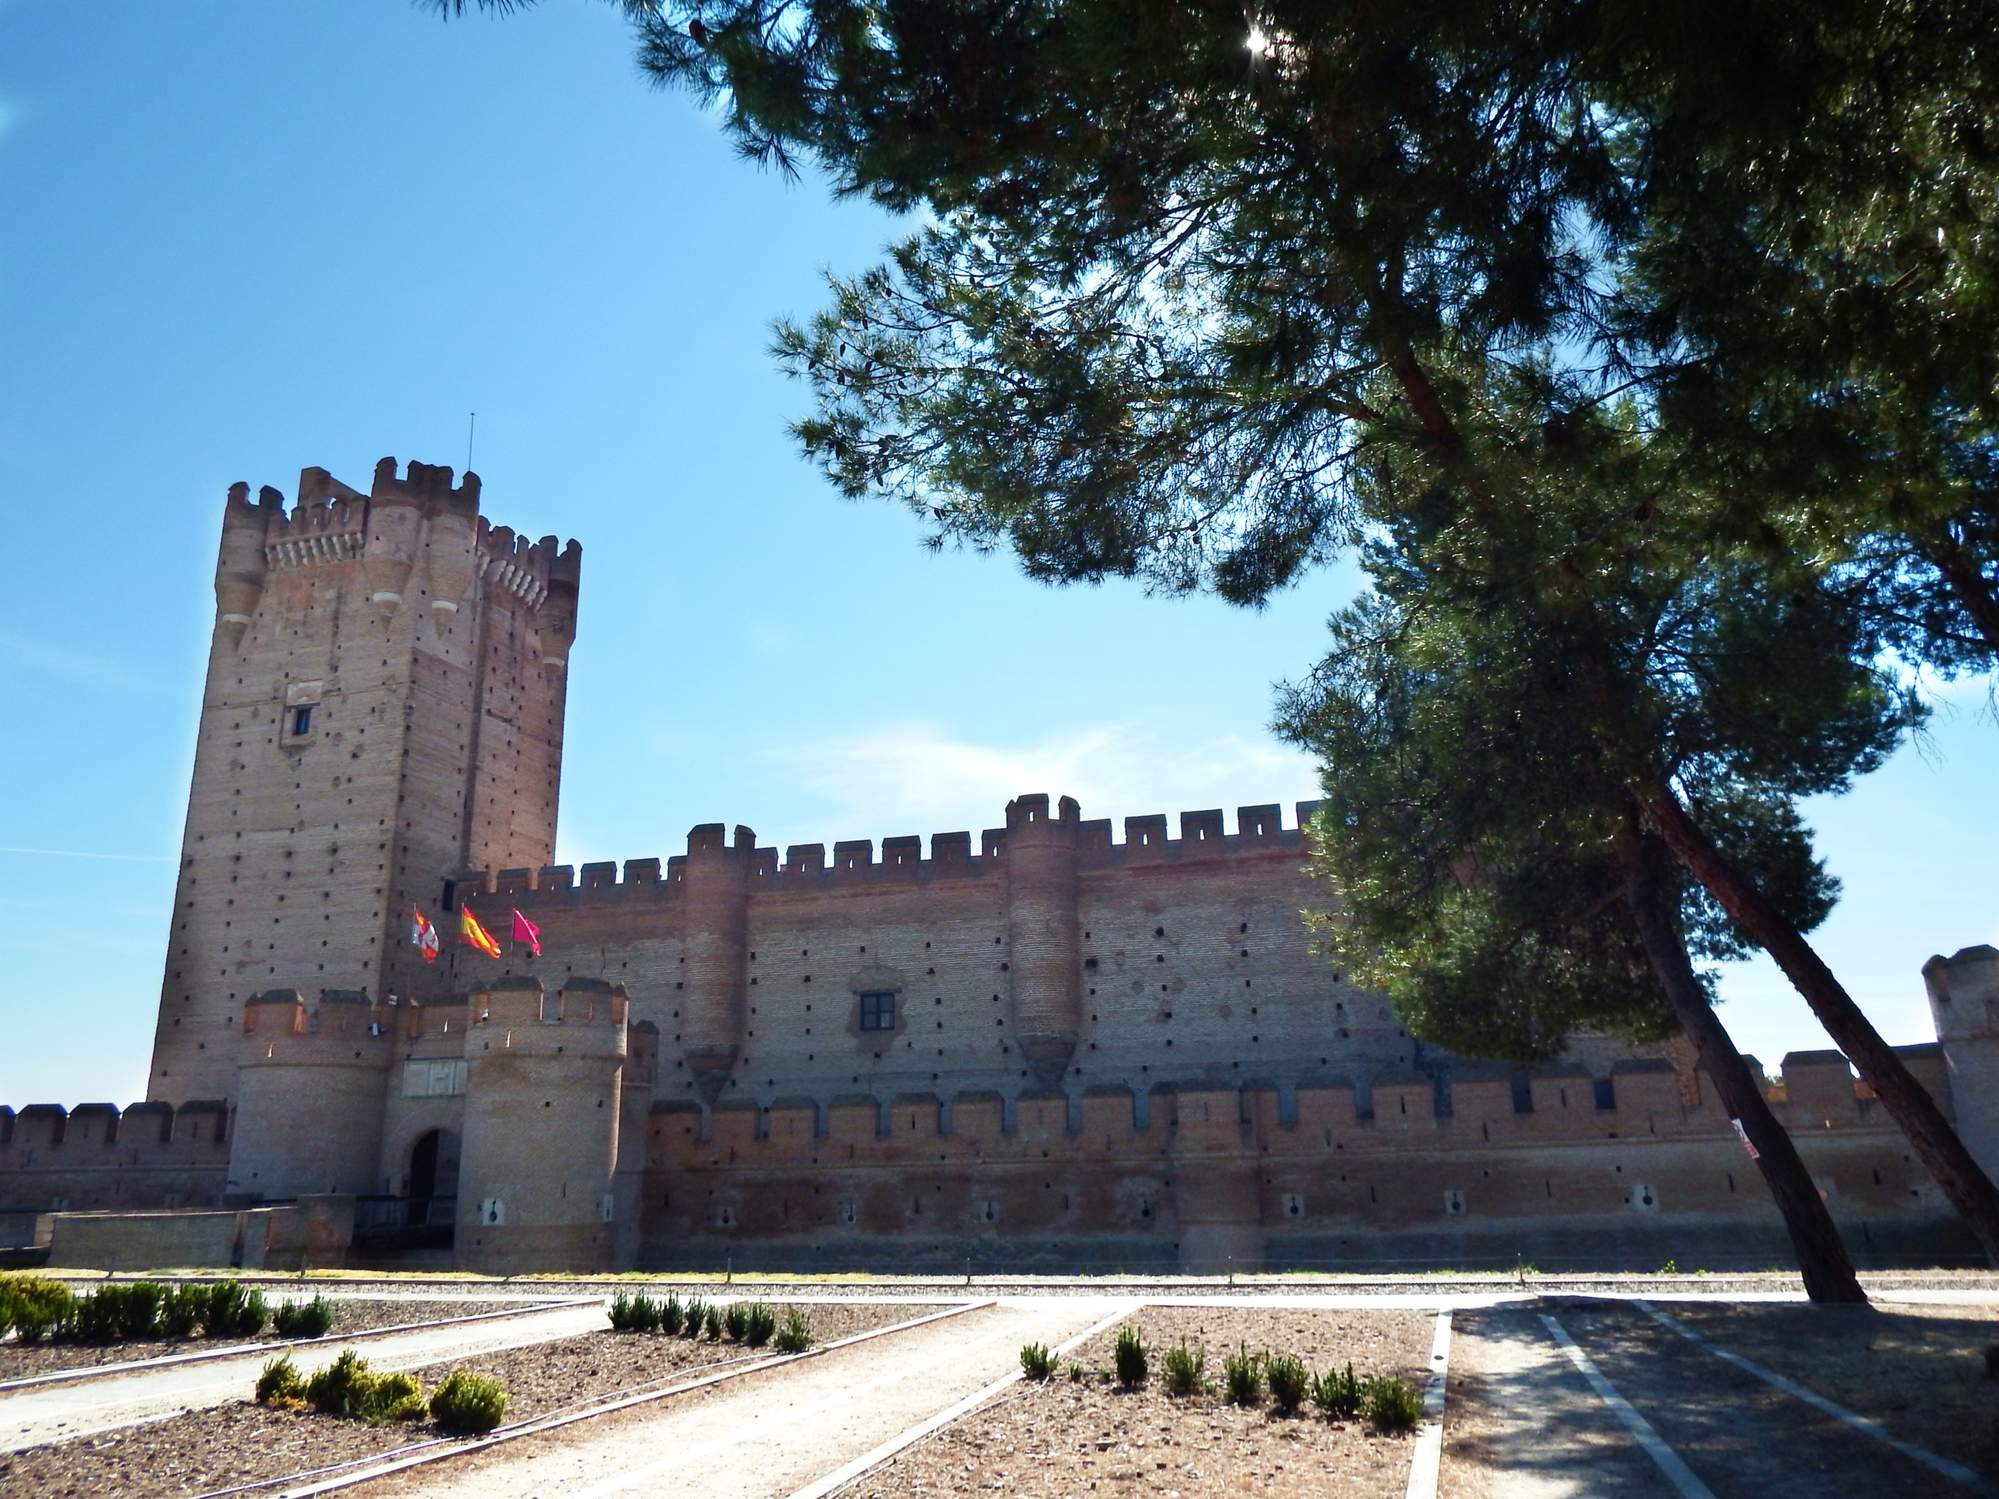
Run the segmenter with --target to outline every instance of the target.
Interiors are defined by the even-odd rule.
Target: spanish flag
[[[476,949],[495,959],[502,958],[502,952],[498,943],[481,925],[468,907],[462,907],[461,911],[460,938],[463,943]]]

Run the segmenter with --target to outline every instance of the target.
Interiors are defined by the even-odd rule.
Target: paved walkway
[[[1583,1499],[1604,1494],[1649,1499],[1843,1499],[1909,1496],[1938,1499],[1999,1492],[1975,1477],[1959,1482],[1674,1333],[1632,1302],[1603,1301],[1496,1307],[1458,1316],[1452,1350],[1450,1406],[1446,1414],[1441,1499]]]
[[[495,1494],[562,1495],[569,1499],[671,1494],[676,1499],[762,1499],[790,1494],[1018,1368],[1019,1349],[1029,1341],[1056,1345],[1136,1301],[1044,1298],[976,1309],[919,1329],[833,1351],[802,1363],[744,1376],[696,1394],[496,1447],[491,1452],[398,1475],[350,1492],[376,1499],[491,1499]]]
[[[39,1387],[0,1396],[0,1453],[97,1432],[247,1397],[271,1349],[249,1354]],[[601,1305],[593,1304],[367,1338],[358,1344],[373,1368],[389,1371],[570,1336],[606,1326]],[[347,1344],[336,1342],[298,1350],[294,1359],[307,1374],[333,1361]]]

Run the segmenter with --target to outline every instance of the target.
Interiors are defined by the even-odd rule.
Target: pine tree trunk
[[[1752,939],[1774,958],[1834,1041],[1867,1082],[1994,1263],[1999,1265],[1999,1192],[1967,1150],[1937,1104],[1871,1024],[1803,936],[1717,848],[1668,788],[1654,785],[1633,788],[1669,848]]]
[[[1999,596],[1985,580],[1978,565],[1945,527],[1938,527],[1935,532],[1917,542],[1917,548],[1937,569],[1995,654],[1999,654]]]
[[[1644,948],[1674,1015],[1694,1047],[1729,1115],[1740,1123],[1757,1155],[1757,1164],[1785,1222],[1808,1297],[1815,1302],[1855,1303],[1867,1301],[1837,1228],[1789,1134],[1770,1109],[1762,1087],[1735,1046],[1694,973],[1679,924],[1671,881],[1666,877],[1672,854],[1655,838],[1641,838],[1634,830],[1620,840],[1619,855],[1624,868],[1626,895]]]

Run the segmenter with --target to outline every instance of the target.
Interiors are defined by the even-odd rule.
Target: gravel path
[[[0,1382],[56,1371],[177,1355],[244,1344],[248,1339],[173,1339],[165,1339],[103,1344],[47,1344],[24,1346],[11,1340],[0,1344]],[[337,1308],[331,1334],[340,1335],[493,1312],[504,1308],[489,1301],[371,1296],[328,1296]],[[285,1341],[268,1328],[259,1341],[270,1345]],[[309,1296],[283,1297],[287,1300],[310,1300]],[[274,1304],[281,1298],[266,1292]]]
[[[357,1498],[491,1499],[495,1494],[562,1495],[567,1499],[670,1494],[676,1499],[734,1499],[789,1494],[1017,1368],[1019,1348],[1026,1342],[1061,1343],[1126,1303],[1065,1298],[982,1307],[911,1331],[742,1378],[656,1407],[643,1408],[380,1481],[355,1491]]]
[[[383,1454],[439,1436],[429,1424],[378,1428],[318,1413],[275,1410],[237,1399],[224,1405],[0,1457],[0,1493],[40,1494],[68,1499],[158,1499],[195,1494]],[[529,1418],[580,1399],[617,1392],[743,1357],[747,1351],[734,1344],[652,1335],[616,1334],[607,1330],[412,1368],[429,1390],[456,1366],[499,1377],[509,1388],[508,1422]],[[816,1337],[823,1342],[922,1315],[927,1308],[899,1303],[806,1308]]]

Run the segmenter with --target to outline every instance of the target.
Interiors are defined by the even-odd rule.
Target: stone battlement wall
[[[1538,1147],[1668,1138],[1724,1138],[1742,1150],[1705,1073],[1684,1073],[1662,1058],[1619,1061],[1602,1078],[1568,1066],[1438,1080],[1412,1075],[1379,1078],[1372,1083],[1288,1088],[1261,1082],[1221,1089],[1158,1085],[1143,1094],[1111,1083],[1073,1094],[1029,1089],[1013,1099],[988,1090],[784,1099],[765,1107],[725,1101],[707,1112],[682,1099],[653,1105],[651,1167],[671,1171],[864,1161],[886,1166],[930,1160],[1046,1159],[1055,1146],[1072,1158],[1141,1158],[1194,1141],[1225,1154],[1252,1145],[1259,1154],[1293,1154],[1324,1164],[1326,1151],[1431,1149],[1440,1144]],[[1792,1053],[1766,1091],[1785,1125],[1799,1133],[1894,1131],[1878,1103],[1837,1052]],[[1940,1047],[1897,1048],[1921,1083],[1950,1108]]]
[[[719,1106],[706,1121],[687,1103],[657,1104],[651,1121],[645,1240],[652,1265],[850,1263],[1153,1266],[1198,1270],[1436,1258],[1464,1263],[1525,1253],[1547,1267],[1636,1254],[1785,1257],[1780,1219],[1704,1077],[1643,1060],[1616,1066],[1607,1080],[1557,1070],[1533,1076],[1524,1097],[1511,1079],[1377,1081],[1371,1088],[1154,1089],[1148,1096],[1106,1086],[1077,1097],[974,1094],[790,1101],[765,1109]],[[1845,1067],[1802,1054],[1775,1086],[1810,1167],[1862,1259],[1959,1251],[1962,1233],[1902,1139]],[[1908,1049],[1930,1087],[1943,1085],[1935,1048]],[[1599,1107],[1599,1081],[1613,1094]]]
[[[0,1105],[0,1211],[49,1211],[68,1206],[99,1208],[141,1208],[212,1204],[220,1200],[228,1160],[233,1108],[225,1101],[192,1101],[175,1107],[159,1102],[134,1104],[123,1110],[108,1103],[86,1103],[69,1110],[58,1104],[33,1104],[17,1110]]]
[[[825,843],[751,848],[752,895],[958,879],[996,878],[1000,873],[1009,829],[984,829],[976,854],[968,830],[930,834],[930,857],[923,857],[924,840],[919,834],[884,838],[877,859],[873,839],[836,840],[829,859]],[[1172,838],[1166,813],[1126,817],[1123,842],[1113,842],[1113,819],[1082,820],[1075,825],[1078,873],[1232,858],[1304,853],[1304,826],[1320,804],[1310,801],[1295,804],[1293,825],[1285,829],[1279,803],[1238,807],[1236,833],[1227,833],[1222,808],[1179,813],[1180,837]],[[464,871],[454,883],[461,898],[503,894],[525,911],[634,900],[673,900],[681,893],[688,855],[674,855],[663,861],[657,856],[624,860],[622,880],[617,861],[511,869]],[[707,833],[722,826],[714,823],[690,833],[690,853]]]

